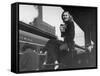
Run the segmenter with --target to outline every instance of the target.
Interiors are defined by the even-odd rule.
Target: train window
[[[85,45],[85,36],[84,32],[79,26],[79,25],[74,22],[75,28],[75,39],[74,37],[75,44],[80,45],[78,46],[84,47]]]
[[[34,21],[35,18],[38,17],[38,9],[36,5],[19,5],[19,20],[28,24],[33,21]]]
[[[60,7],[54,6],[56,7],[52,6],[43,6],[43,21],[51,25],[52,26],[54,26],[56,30],[55,33],[57,37],[59,40],[63,40],[63,38],[61,38],[61,37],[60,28],[59,30],[60,25],[62,22],[61,15],[63,11],[64,10]]]

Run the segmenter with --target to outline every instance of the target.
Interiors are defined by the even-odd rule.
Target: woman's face
[[[62,17],[65,22],[69,20],[70,17],[69,12],[64,12],[62,16]]]

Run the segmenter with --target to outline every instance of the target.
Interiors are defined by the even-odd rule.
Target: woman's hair
[[[69,11],[64,11],[61,16],[61,17],[64,22],[63,15],[64,13],[67,12],[69,13],[69,21],[73,21],[73,17],[72,16],[69,12]]]

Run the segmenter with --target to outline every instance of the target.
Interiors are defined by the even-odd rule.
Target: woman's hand
[[[65,32],[65,28],[66,28],[64,24],[61,24],[60,26],[60,30],[61,32]]]

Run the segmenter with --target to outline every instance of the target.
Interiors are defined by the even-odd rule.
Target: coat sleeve
[[[73,22],[71,22],[69,30],[69,34],[71,39],[74,39],[75,33],[75,27]]]

